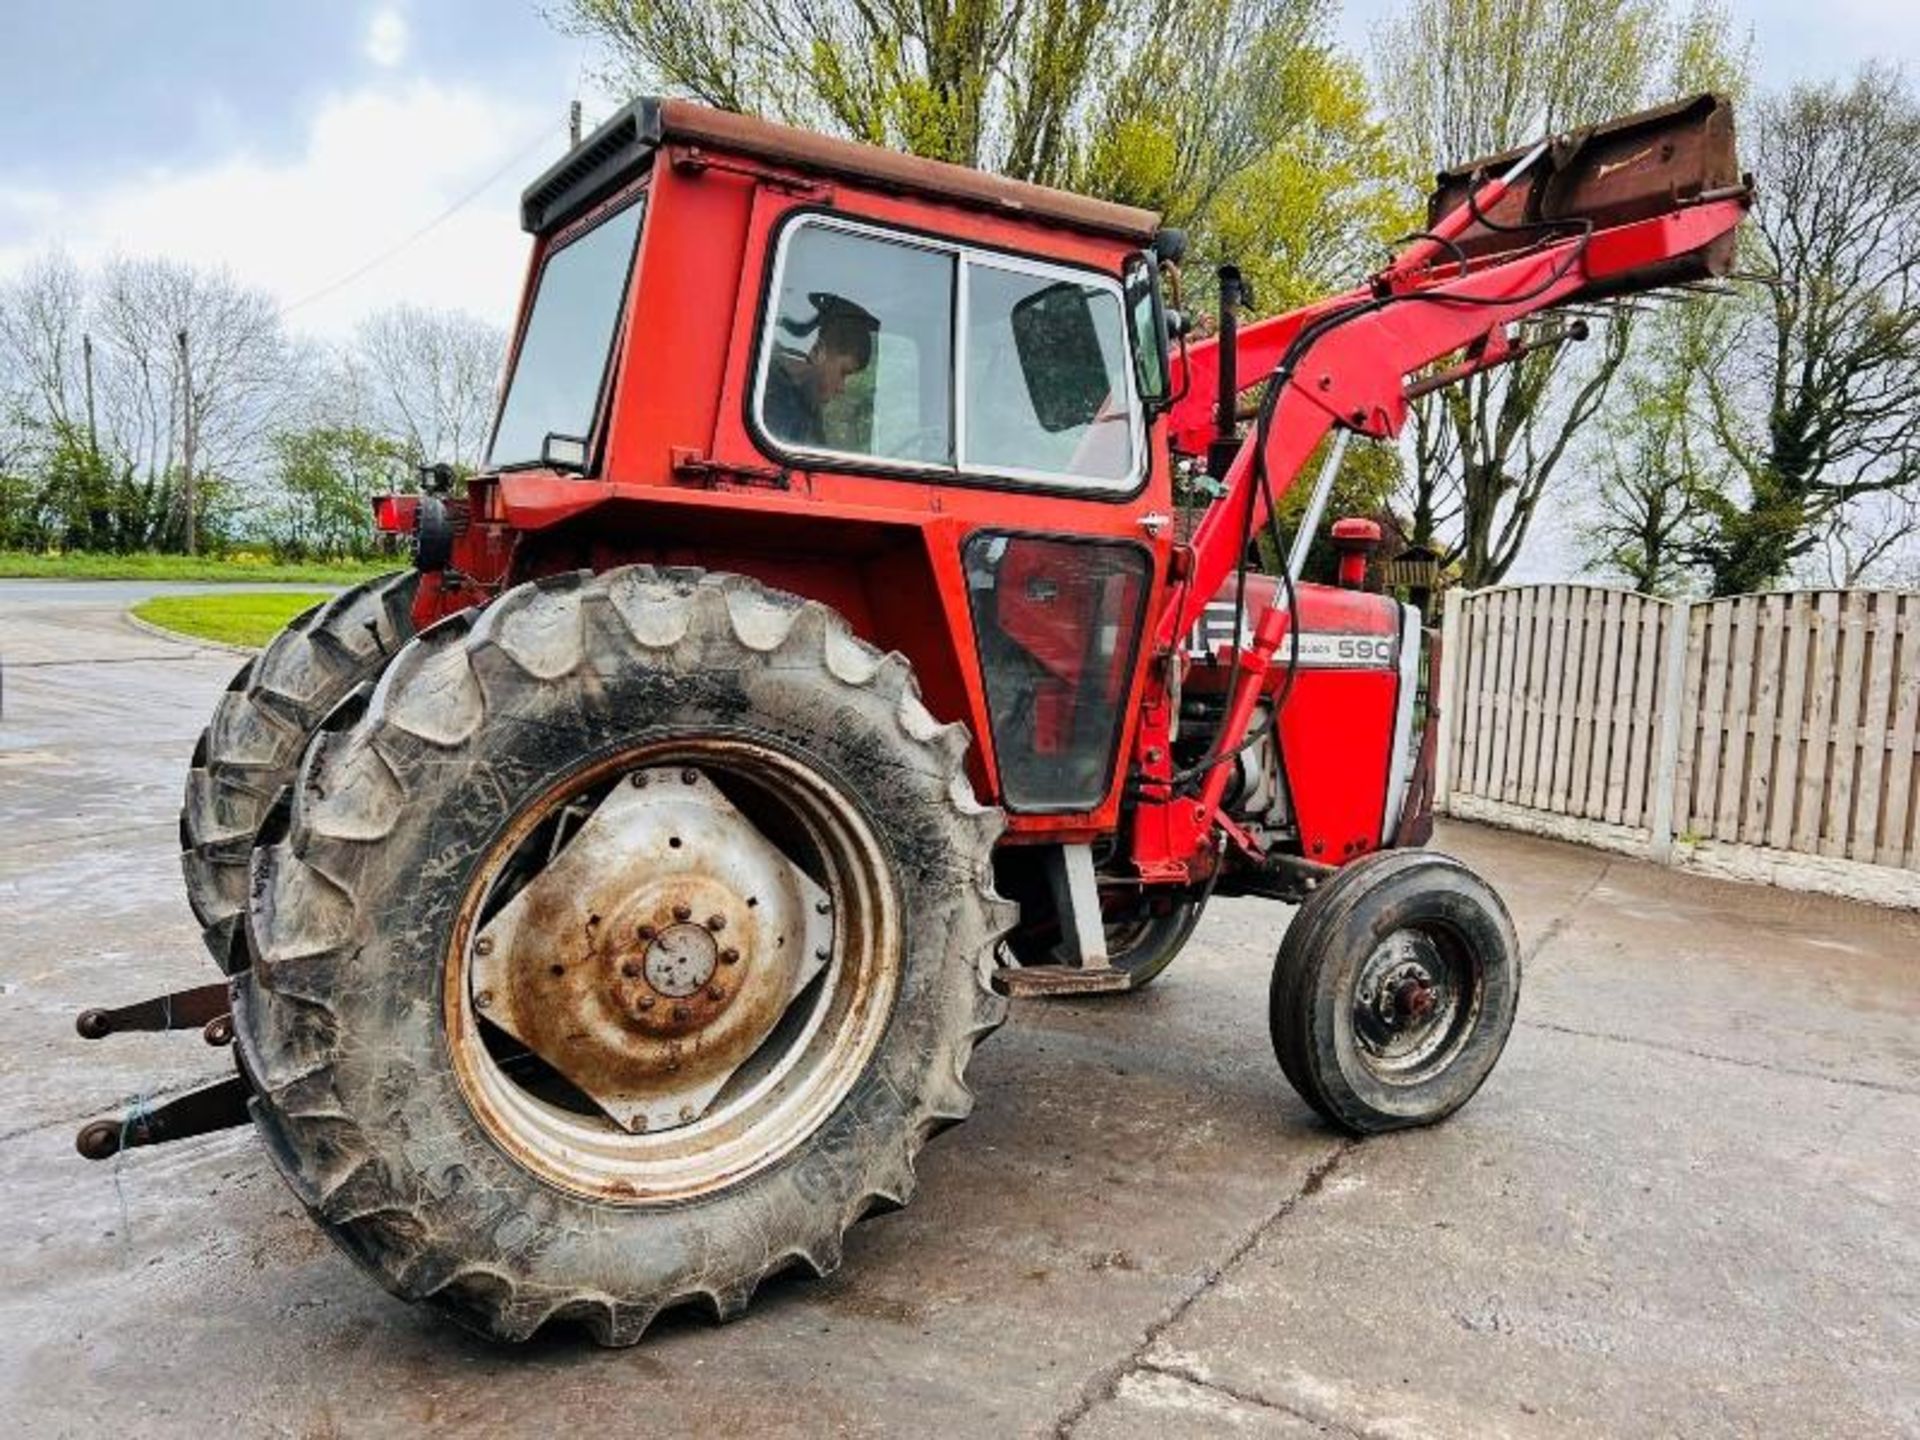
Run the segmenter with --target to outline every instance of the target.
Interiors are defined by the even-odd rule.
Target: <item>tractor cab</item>
[[[645,99],[626,107],[525,191],[521,214],[535,245],[486,471],[465,500],[449,499],[461,540],[422,584],[419,622],[464,608],[507,576],[639,560],[726,568],[832,604],[865,639],[912,661],[934,712],[972,731],[974,783],[1008,812],[1015,837],[1088,838],[1113,829],[1148,620],[1165,589],[1174,543],[1168,457],[1154,422],[1170,398],[1168,341],[1153,214],[670,101]]]

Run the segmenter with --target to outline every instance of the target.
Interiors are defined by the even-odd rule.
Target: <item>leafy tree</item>
[[[1407,220],[1405,193],[1390,182],[1393,155],[1367,110],[1364,75],[1329,45],[1330,0],[1031,0],[1011,5],[983,0],[781,0],[769,5],[740,0],[567,0],[562,23],[604,44],[618,85],[633,90],[665,88],[716,105],[1157,210],[1194,234],[1191,253],[1202,262],[1234,261],[1253,281],[1263,308],[1283,308],[1352,278],[1361,256]]]
[[[1686,590],[1691,568],[1690,548],[1705,524],[1704,497],[1714,487],[1712,447],[1696,431],[1694,364],[1709,347],[1710,309],[1702,304],[1663,310],[1642,324],[1637,337],[1638,364],[1619,381],[1610,412],[1600,423],[1600,443],[1592,467],[1597,479],[1596,515],[1583,529],[1589,558],[1600,570],[1617,575],[1641,593],[1667,595]]]
[[[271,440],[276,464],[277,493],[268,526],[275,550],[287,557],[362,557],[373,552],[375,536],[371,526],[370,502],[374,494],[411,489],[412,459],[407,442],[357,427],[319,426],[280,432]]]
[[[994,0],[773,0],[712,0],[569,0],[561,12],[563,25],[608,46],[618,82],[636,90],[661,86],[717,106],[1028,179],[1052,179],[1065,166],[1078,133],[1076,109],[1112,42],[1116,17],[1131,11],[1129,0],[1046,0],[1009,6]]]

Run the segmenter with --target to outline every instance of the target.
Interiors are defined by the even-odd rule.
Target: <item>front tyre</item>
[[[972,1107],[962,1076],[974,1045],[1005,1013],[985,983],[1011,910],[993,894],[990,857],[1002,820],[975,802],[962,770],[965,734],[926,713],[904,659],[872,650],[828,610],[737,577],[636,568],[540,581],[424,633],[397,658],[353,727],[319,737],[303,764],[287,838],[259,853],[251,927],[255,963],[237,985],[236,1028],[270,1152],[319,1223],[385,1286],[498,1338],[523,1339],[551,1318],[581,1322],[604,1344],[632,1344],[661,1310],[690,1301],[728,1319],[768,1274],[797,1265],[823,1275],[839,1265],[844,1230],[868,1210],[907,1202],[919,1145]]]
[[[1418,850],[1380,853],[1349,863],[1309,896],[1294,917],[1278,953],[1270,993],[1270,1026],[1274,1048],[1289,1082],[1328,1122],[1355,1134],[1369,1134],[1437,1122],[1465,1104],[1484,1082],[1502,1052],[1514,1020],[1520,984],[1520,953],[1512,921],[1497,894],[1466,866],[1451,857]]]

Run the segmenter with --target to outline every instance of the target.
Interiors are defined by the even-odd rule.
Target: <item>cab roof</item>
[[[694,145],[881,189],[1145,243],[1152,239],[1160,219],[1155,212],[1093,199],[1065,191],[990,175],[978,170],[839,139],[677,99],[642,97],[625,106],[522,192],[522,228],[537,235],[565,224],[646,169],[659,149],[668,144]]]

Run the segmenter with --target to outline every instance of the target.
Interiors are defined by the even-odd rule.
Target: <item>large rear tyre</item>
[[[235,934],[246,908],[249,858],[260,828],[293,778],[301,757],[326,716],[358,688],[374,680],[414,633],[412,610],[418,573],[408,570],[371,579],[298,616],[237,672],[195,747],[180,817],[181,862],[190,905],[210,951],[223,970],[233,969]]]
[[[257,1090],[254,1116],[283,1175],[322,1226],[384,1286],[497,1338],[524,1339],[549,1320],[577,1321],[603,1344],[631,1344],[662,1309],[694,1302],[723,1320],[741,1312],[764,1277],[795,1264],[822,1276],[840,1264],[843,1231],[866,1212],[907,1202],[922,1142],[972,1108],[962,1074],[975,1044],[1006,1012],[987,984],[1011,909],[993,893],[990,858],[1002,818],[975,802],[963,771],[966,735],[926,712],[904,659],[872,650],[828,610],[737,577],[640,568],[543,580],[422,633],[389,668],[357,721],[318,738],[302,767],[286,838],[258,852],[251,926],[255,964],[237,983],[236,1038]]]
[[[1327,1121],[1354,1134],[1368,1134],[1434,1123],[1466,1104],[1486,1079],[1502,1052],[1515,1017],[1520,983],[1520,952],[1511,919],[1496,892],[1459,861],[1426,851],[1394,851],[1369,856],[1347,865],[1309,896],[1295,915],[1279,949],[1270,992],[1270,1026],[1274,1048],[1289,1082]]]

